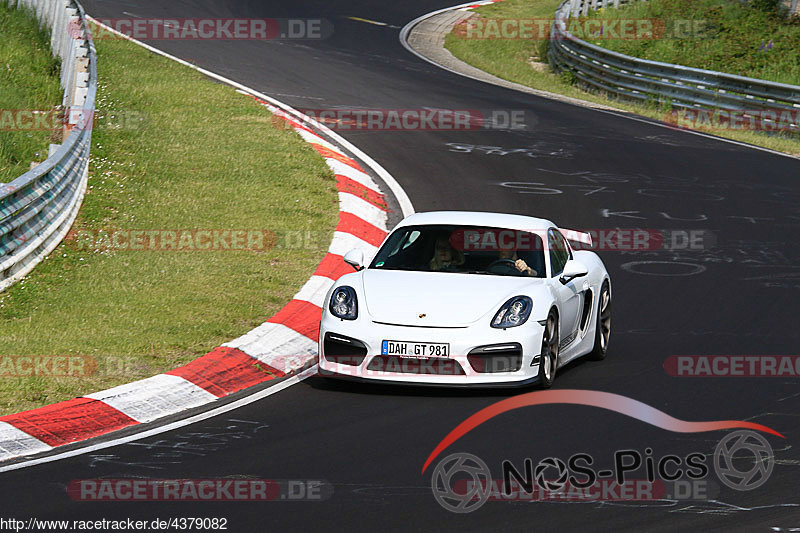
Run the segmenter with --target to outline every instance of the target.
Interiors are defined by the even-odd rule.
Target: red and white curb
[[[33,410],[0,417],[0,461],[46,452],[56,447],[89,439],[139,424],[149,423],[180,412],[208,404],[249,387],[292,374],[313,364],[317,354],[319,324],[325,295],[337,278],[353,269],[343,262],[343,255],[352,248],[361,248],[367,257],[374,253],[387,234],[388,207],[383,192],[369,174],[337,145],[344,147],[376,172],[393,192],[405,217],[413,212],[410,202],[402,189],[386,171],[357,148],[321,124],[280,102],[237,83],[183,61],[138,41],[128,39],[154,52],[163,55],[235,87],[261,104],[298,133],[320,153],[336,176],[339,201],[339,218],[329,250],[313,275],[286,306],[260,326],[182,367],[148,378]],[[313,130],[322,131],[336,143],[327,141]]]
[[[478,2],[461,7],[459,7],[459,11],[470,11],[473,9],[481,7],[495,3],[501,2],[504,0],[483,0],[485,1]]]
[[[339,201],[339,220],[328,252],[313,275],[289,303],[273,317],[257,328],[222,346],[256,359],[271,368],[284,372],[300,369],[317,355],[319,324],[326,294],[337,278],[353,269],[343,262],[343,255],[352,248],[361,248],[367,257],[373,255],[387,234],[388,207],[379,187],[357,162],[286,113],[267,102],[256,97],[259,102],[292,127],[322,155],[336,176]]]

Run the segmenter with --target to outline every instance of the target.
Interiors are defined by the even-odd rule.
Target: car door
[[[563,236],[559,231],[552,228],[548,232],[548,250],[551,268],[550,273],[550,281],[560,303],[560,343],[563,350],[568,348],[574,341],[577,335],[578,320],[582,302],[582,290],[584,278],[574,279],[564,284],[560,278],[566,262],[572,258],[572,253]]]

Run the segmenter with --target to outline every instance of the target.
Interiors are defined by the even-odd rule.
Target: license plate
[[[449,357],[449,344],[439,343],[424,343],[383,340],[382,345],[382,354],[391,356],[415,358],[432,357]]]

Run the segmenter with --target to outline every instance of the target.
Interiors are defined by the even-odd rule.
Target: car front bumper
[[[341,320],[324,312],[321,322],[319,340],[319,375],[324,376],[363,381],[393,382],[397,384],[455,386],[516,386],[529,384],[538,380],[539,364],[544,326],[531,318],[524,325],[504,330],[491,328],[488,324],[476,324],[467,327],[449,328],[402,326],[375,323],[365,317],[354,321]],[[386,356],[380,354],[383,340],[425,343],[449,343],[449,358],[421,358]],[[354,356],[331,355],[326,353],[326,338],[330,348],[332,339],[353,341]],[[508,370],[502,363],[516,359],[506,356],[507,347],[518,345],[521,359],[518,369]],[[499,363],[501,371],[491,372],[486,370]]]

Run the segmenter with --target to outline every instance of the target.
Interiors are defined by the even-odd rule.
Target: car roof
[[[466,211],[432,211],[412,214],[403,220],[397,227],[423,225],[438,225],[484,226],[526,231],[543,231],[555,226],[550,220],[521,215],[488,212]]]

